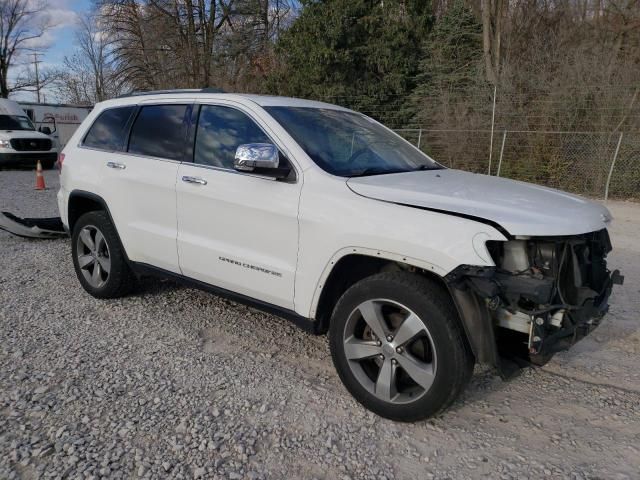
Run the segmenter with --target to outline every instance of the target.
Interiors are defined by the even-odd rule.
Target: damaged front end
[[[604,229],[593,233],[563,237],[520,237],[507,241],[488,241],[487,248],[495,263],[496,267],[482,267],[463,265],[451,272],[446,278],[466,327],[477,360],[493,364],[506,376],[509,365],[528,363],[539,365],[546,363],[554,353],[569,347],[595,329],[608,309],[608,300],[614,284],[623,284],[623,278],[617,270],[612,272],[607,269],[606,257],[611,248],[608,232]],[[480,312],[471,312],[476,307]]]

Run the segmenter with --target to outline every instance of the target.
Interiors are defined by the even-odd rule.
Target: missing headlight
[[[492,268],[483,268],[464,266],[448,275],[448,280],[457,288],[469,289],[483,299],[493,321],[498,343],[506,344],[508,350],[537,363],[543,363],[557,350],[566,348],[597,326],[608,307],[608,299],[613,284],[622,282],[622,278],[617,271],[609,272],[606,263],[606,256],[611,247],[607,230],[587,234],[564,237],[521,237],[507,241],[487,241],[486,247],[496,266]]]

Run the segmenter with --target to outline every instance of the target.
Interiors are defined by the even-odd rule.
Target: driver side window
[[[202,105],[199,115],[196,132],[194,159],[194,163],[229,169],[233,169],[236,148],[240,145],[252,143],[273,143],[254,121],[241,111],[230,107],[207,105]]]

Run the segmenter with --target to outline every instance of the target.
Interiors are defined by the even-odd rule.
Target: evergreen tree
[[[475,84],[482,73],[482,25],[471,10],[465,4],[464,0],[455,0],[438,21],[422,45],[422,59],[419,64],[416,93],[427,93],[434,89],[462,89]]]
[[[431,120],[435,116],[447,116],[452,112],[446,112],[447,106],[453,104],[460,108],[462,98],[477,95],[479,90],[486,90],[482,69],[482,24],[463,0],[455,0],[436,23],[433,29],[422,44],[422,58],[419,64],[419,72],[415,79],[416,86],[413,92],[410,105],[418,113],[415,119],[420,125]],[[471,101],[467,108],[474,108]],[[440,101],[434,101],[434,97],[440,98]],[[483,100],[483,106],[489,104]]]
[[[454,0],[438,20],[422,46],[422,59],[419,64],[419,73],[415,78],[416,86],[407,104],[407,109],[414,112],[410,117],[412,126],[428,129],[420,132],[420,148],[450,167],[474,169],[474,163],[464,163],[474,158],[479,149],[488,151],[490,136],[461,131],[460,128],[484,130],[490,125],[493,88],[485,81],[483,69],[482,24],[463,0]]]
[[[322,0],[303,2],[303,8],[300,15],[278,41],[277,50],[282,65],[268,78],[268,89],[273,93],[334,102],[367,113],[395,127],[403,122],[398,106],[413,89],[421,54],[419,46],[431,25],[431,7],[429,2],[421,0]]]

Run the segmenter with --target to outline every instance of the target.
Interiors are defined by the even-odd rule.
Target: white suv
[[[78,129],[61,154],[61,187],[57,197],[63,222],[71,233],[73,261],[81,285],[93,296],[104,299],[126,295],[139,275],[154,274],[174,278],[283,316],[314,333],[329,333],[333,359],[341,380],[358,401],[381,416],[407,421],[428,417],[450,405],[469,381],[475,362],[489,363],[506,378],[524,363],[542,364],[559,348],[565,348],[595,328],[606,311],[612,284],[622,282],[620,274],[607,270],[605,258],[611,248],[607,231],[611,216],[605,207],[575,196],[533,185],[445,168],[393,132],[364,115],[334,105],[290,98],[215,93],[205,90],[144,93],[99,103]]]

